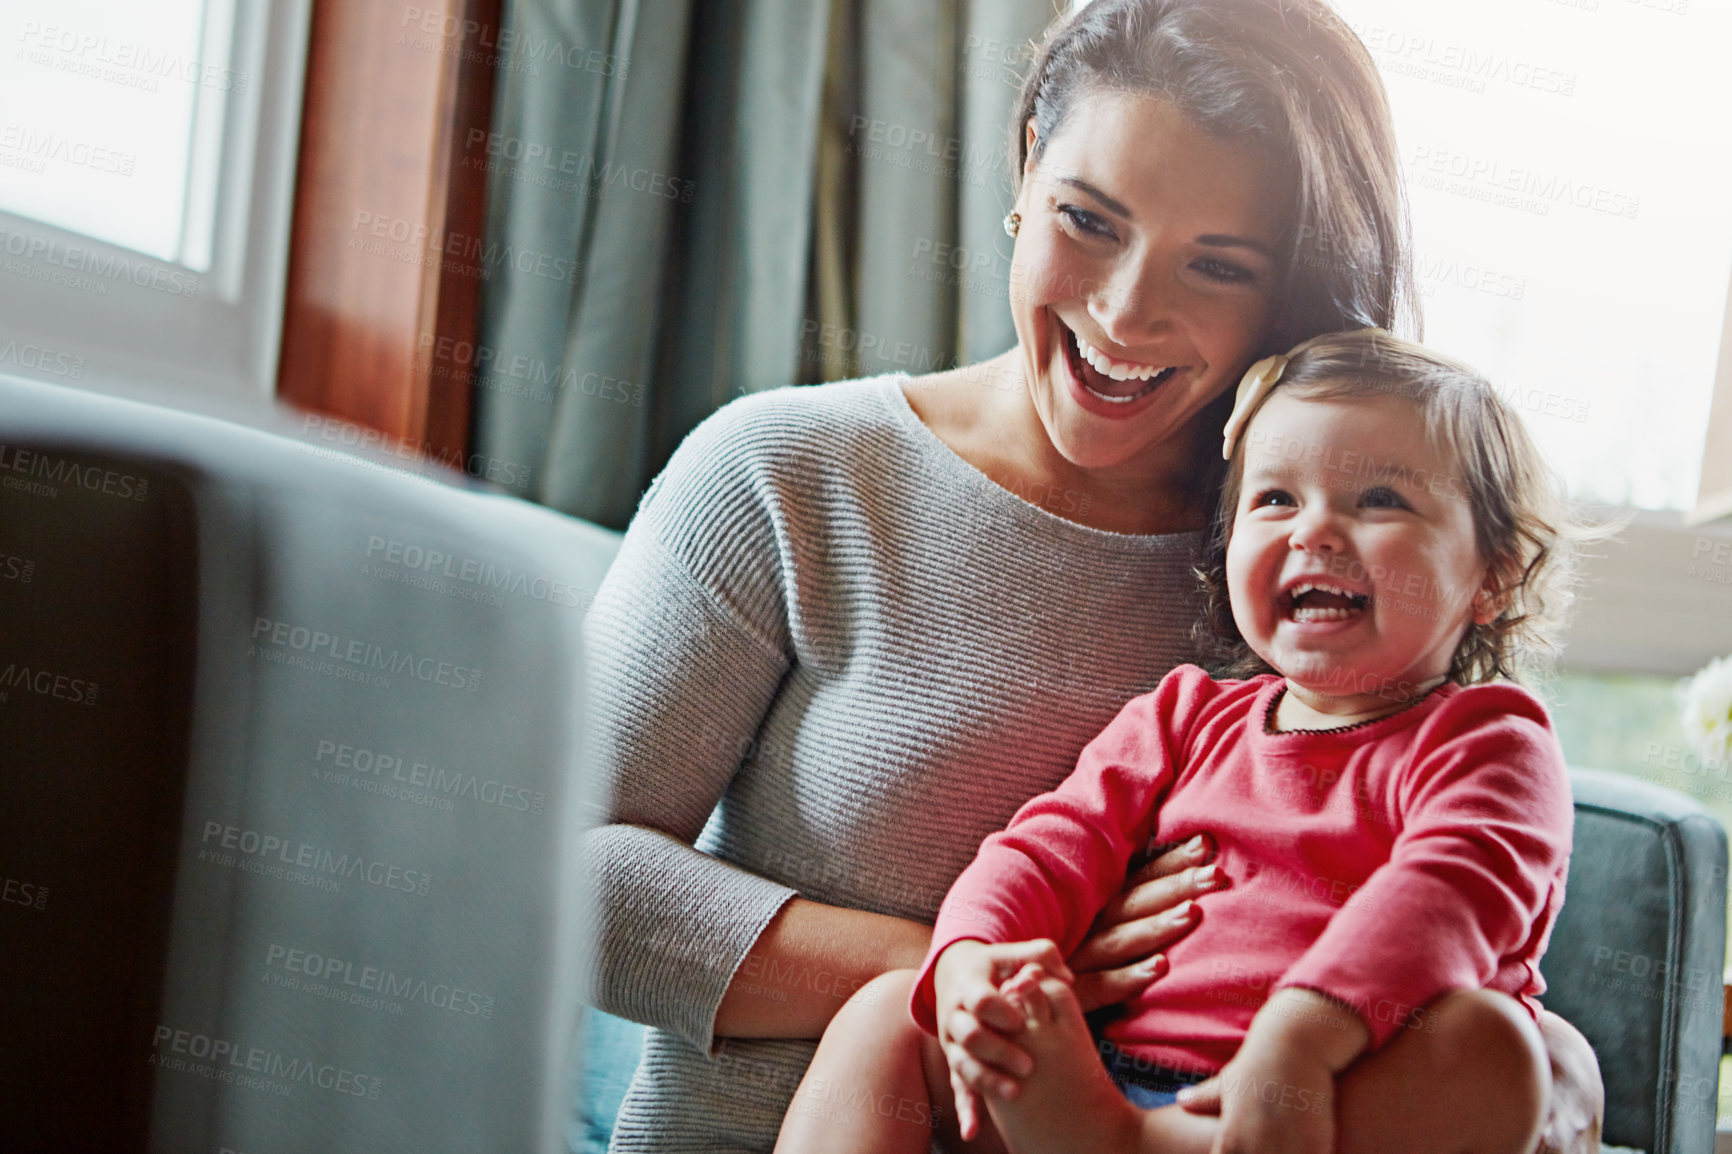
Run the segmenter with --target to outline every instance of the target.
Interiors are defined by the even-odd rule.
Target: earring
[[[1013,211],[1004,218],[1003,225],[1006,234],[1013,238],[1017,236],[1019,232],[1021,220],[1020,214]]]

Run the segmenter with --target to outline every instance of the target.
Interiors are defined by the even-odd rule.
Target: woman
[[[1201,606],[1190,571],[1214,495],[1227,391],[1253,359],[1317,332],[1373,325],[1410,328],[1411,270],[1393,133],[1374,65],[1351,31],[1318,0],[1098,0],[1052,30],[1024,86],[1013,129],[1015,349],[982,364],[920,378],[890,377],[757,395],[731,404],[694,431],[647,494],[590,616],[596,746],[613,791],[608,823],[589,834],[599,886],[597,1006],[655,1026],[614,1136],[616,1150],[768,1150],[816,1039],[840,1002],[880,972],[919,963],[938,901],[980,843],[1029,797],[1058,783],[1119,706],[1194,654],[1191,631]],[[1071,961],[1096,1005],[1121,1000],[1161,972],[1158,950],[1201,915],[1186,899],[1211,888],[1206,845],[1186,846],[1157,861]],[[954,1031],[989,1062],[1005,1062],[1009,1022]],[[1566,1033],[1556,1049],[1578,1061],[1586,1044]]]

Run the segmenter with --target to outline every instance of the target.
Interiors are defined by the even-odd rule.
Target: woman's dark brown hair
[[[1385,92],[1370,54],[1345,22],[1320,0],[1095,0],[1050,27],[1022,87],[1011,131],[1012,176],[1018,190],[1029,155],[1025,126],[1032,120],[1036,131],[1033,161],[1093,93],[1148,94],[1171,103],[1207,133],[1268,147],[1292,176],[1278,314],[1266,351],[1278,352],[1311,335],[1372,326],[1419,337],[1405,194]]]

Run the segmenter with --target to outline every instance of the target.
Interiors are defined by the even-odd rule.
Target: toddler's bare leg
[[[915,972],[901,969],[880,975],[854,995],[833,1017],[784,1120],[775,1150],[780,1154],[927,1154],[934,1135],[935,1100],[948,1106],[948,1100],[930,1095],[926,1070],[933,1057],[942,1071],[943,1067],[937,1044],[915,1025],[907,1011]]]
[[[1337,1154],[1370,1154],[1398,1149],[1410,1154],[1530,1154],[1539,1138],[1551,1090],[1550,1062],[1541,1035],[1526,1010],[1514,998],[1490,991],[1476,990],[1450,993],[1435,1000],[1380,1051],[1357,1062],[1339,1081]]]
[[[1027,1025],[1016,1041],[1033,1056],[1035,1068],[1013,1100],[988,1099],[988,1111],[1014,1154],[1053,1154],[1084,1150],[1109,1154],[1208,1154],[1218,1124],[1215,1119],[1188,1115],[1176,1106],[1145,1112],[1130,1104],[1107,1074],[1082,1011],[1070,986],[1031,966],[1002,987],[1003,994],[1022,1010]]]

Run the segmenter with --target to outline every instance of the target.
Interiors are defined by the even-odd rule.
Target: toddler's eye
[[[1276,489],[1259,492],[1252,500],[1249,507],[1254,508],[1291,506],[1297,503],[1288,491]]]
[[[1376,508],[1409,509],[1408,503],[1393,489],[1383,486],[1378,486],[1367,490],[1361,495],[1360,503],[1362,507]]]

